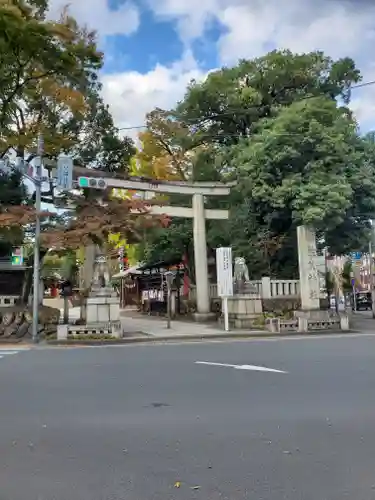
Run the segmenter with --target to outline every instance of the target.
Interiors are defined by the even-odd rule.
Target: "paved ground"
[[[11,346],[5,346],[0,348],[0,360],[7,356],[9,356],[17,354],[23,352],[28,351],[29,349],[22,346],[20,347],[16,347],[9,345]]]
[[[375,336],[363,336],[299,339],[286,339],[224,343],[137,346],[65,349],[36,349],[0,359],[0,498],[6,500],[167,500],[177,499],[232,500],[368,500],[375,497]],[[223,366],[197,365],[196,361],[241,365],[255,365],[280,370],[288,373],[269,373]]]

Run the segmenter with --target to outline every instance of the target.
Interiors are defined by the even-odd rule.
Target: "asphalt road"
[[[34,350],[14,354],[0,358],[0,500],[164,500],[176,499],[233,500],[241,499],[262,500],[367,500],[375,498],[375,336],[363,337],[173,345],[144,345],[120,347]],[[288,372],[271,373],[217,366],[197,365],[196,361],[263,366]]]

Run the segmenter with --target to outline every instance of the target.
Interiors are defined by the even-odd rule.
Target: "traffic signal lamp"
[[[78,187],[81,188],[103,189],[107,189],[107,184],[105,180],[101,178],[83,177],[78,177]]]
[[[12,259],[11,261],[13,266],[18,266],[23,265],[23,260],[24,262],[23,255],[23,248],[21,247],[19,248],[14,248],[12,252]]]

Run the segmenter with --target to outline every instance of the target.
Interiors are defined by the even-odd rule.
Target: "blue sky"
[[[183,95],[187,85],[192,78],[203,79],[208,71],[224,65],[233,65],[240,58],[249,58],[261,55],[274,48],[287,48],[299,52],[320,49],[335,58],[348,55],[354,57],[362,71],[365,80],[375,80],[375,66],[372,55],[375,39],[375,3],[363,0],[143,0],[134,1],[119,0],[70,0],[70,10],[80,23],[84,23],[98,32],[100,46],[105,54],[105,63],[102,74],[104,99],[109,103],[118,127],[130,127],[144,124],[144,115],[156,106],[164,108],[172,107]],[[375,86],[354,93],[352,106],[364,130],[373,127],[375,113]],[[67,0],[50,0],[52,5],[51,16],[56,16]],[[136,135],[136,128],[131,134]]]

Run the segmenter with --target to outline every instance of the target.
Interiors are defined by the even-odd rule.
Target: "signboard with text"
[[[60,156],[57,161],[57,188],[64,190],[71,190],[73,186],[73,159],[68,156]]]
[[[216,257],[217,279],[217,291],[219,297],[229,297],[233,295],[233,280],[232,257],[232,249],[229,247],[216,248]]]

